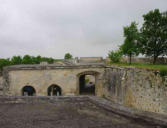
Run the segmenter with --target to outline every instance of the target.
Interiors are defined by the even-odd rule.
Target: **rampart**
[[[90,65],[55,65],[50,64],[46,65],[23,65],[11,66],[4,68],[3,77],[0,77],[1,91],[3,88],[3,96],[23,96],[23,88],[28,85],[33,87],[35,91],[35,96],[47,96],[51,95],[48,93],[50,85],[57,85],[60,87],[62,96],[73,96],[84,95],[81,93],[83,81],[82,80],[84,75],[90,75],[94,76],[95,80],[95,91],[91,94],[100,97],[106,98],[116,103],[121,104],[125,106],[136,108],[140,110],[155,112],[165,114],[167,114],[167,78],[160,76],[158,71],[129,67],[125,67],[107,66],[102,64]],[[2,90],[1,93],[2,96]]]

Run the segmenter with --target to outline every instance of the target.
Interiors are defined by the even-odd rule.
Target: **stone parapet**
[[[103,64],[97,64],[93,65],[89,64],[85,65],[58,65],[60,66],[52,64],[44,65],[35,64],[33,65],[16,65],[5,67],[4,70],[9,70],[7,71],[14,70],[41,70],[48,69],[46,70],[51,69],[75,69],[90,68],[103,68],[106,66]]]

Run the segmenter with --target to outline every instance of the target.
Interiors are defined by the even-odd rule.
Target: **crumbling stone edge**
[[[13,97],[0,97],[0,104],[9,103],[31,103],[46,102],[52,103],[65,102],[83,102],[85,101],[90,102],[104,110],[132,119],[139,122],[148,122],[148,123],[153,125],[154,126],[167,126],[167,115],[159,114],[151,112],[143,111],[135,109],[118,104],[116,104],[103,98],[101,98],[93,96],[62,96],[58,97],[40,96],[27,97],[19,96],[15,97],[11,96]]]
[[[125,117],[130,118],[136,121],[141,122],[146,122],[153,125],[154,126],[164,126],[162,127],[166,126],[167,128],[167,115],[145,111],[138,110],[133,108],[122,106],[124,105],[116,104],[114,103],[105,99],[101,98],[93,97],[89,97],[89,100],[97,106],[98,106],[110,112],[112,112]]]

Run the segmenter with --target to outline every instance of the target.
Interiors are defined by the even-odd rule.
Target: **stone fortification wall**
[[[132,61],[131,59],[132,63],[137,63],[148,64],[152,64],[153,62],[153,58],[149,58],[143,57],[144,58],[140,57],[142,58],[138,57],[132,57]],[[162,58],[158,58],[156,64],[167,64],[167,58],[165,57],[160,57]],[[129,63],[129,57],[125,57],[125,56],[121,58],[120,62],[127,63]],[[106,58],[105,61],[106,63],[110,63],[111,60],[108,58]]]
[[[3,78],[4,77],[0,76],[0,96],[4,95],[3,94]]]
[[[3,78],[1,68],[0,70],[0,96],[4,95],[3,94]]]
[[[141,110],[154,112],[163,113],[167,114],[167,81],[166,79],[161,77],[157,71],[148,70],[144,69],[131,68],[123,67],[107,67],[105,71],[104,80],[105,78],[104,85],[104,96],[112,101],[129,107],[133,107]]]
[[[138,63],[149,64],[153,63],[153,58],[142,58],[136,57],[132,57],[132,63]],[[158,58],[156,63],[159,64],[167,64],[167,58]],[[127,57],[123,57],[121,60],[121,62],[125,62],[128,63],[129,62],[129,58]]]
[[[103,76],[104,69],[104,65],[94,66],[89,65],[79,66],[63,66],[47,65],[43,66],[39,65],[27,65],[29,66],[23,65],[19,65],[21,66],[14,66],[6,67],[6,70],[5,68],[3,73],[4,81],[4,94],[8,96],[21,96],[22,94],[22,90],[26,85],[31,86],[35,89],[36,95],[37,96],[47,96],[48,94],[48,88],[52,85],[57,85],[61,88],[62,94],[63,95],[79,95],[79,77],[78,75],[82,73],[99,73],[99,74],[96,78],[96,87],[95,91],[97,96],[103,95],[101,93],[102,88],[102,83],[100,77]]]
[[[102,57],[80,57],[78,60],[79,63],[103,63],[104,62]]]
[[[55,84],[61,87],[62,91],[62,95],[79,95],[79,79],[78,75],[87,72],[89,73],[87,75],[94,73],[98,73],[95,78],[96,79],[95,84],[95,90],[96,96],[102,96],[116,103],[146,111],[148,111],[160,113],[167,114],[167,78],[160,76],[158,71],[128,67],[105,66],[103,65],[90,65],[68,66],[42,65],[29,65],[27,66],[22,65],[18,66],[11,66],[4,69],[3,74],[3,79],[0,75],[0,88],[3,83],[3,91],[5,95],[10,96],[22,96],[22,88],[26,85],[30,85],[34,87],[36,91],[36,96],[47,96],[47,90],[50,85]],[[3,93],[0,91],[0,95]]]

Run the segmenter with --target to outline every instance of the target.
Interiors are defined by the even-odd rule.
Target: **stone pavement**
[[[122,106],[101,98],[85,96],[80,96],[78,97],[0,97],[0,128],[163,128],[167,127],[167,116],[153,113],[140,111]]]

